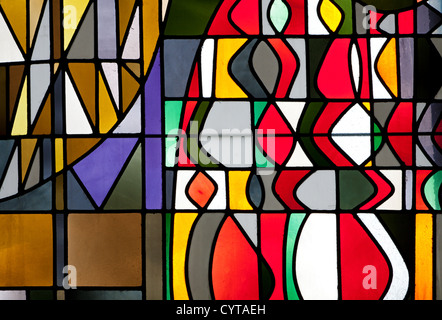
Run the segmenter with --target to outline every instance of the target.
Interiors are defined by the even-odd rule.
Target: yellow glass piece
[[[56,138],[55,141],[55,166],[56,172],[60,172],[64,167],[64,146],[64,142],[62,138]]]
[[[124,113],[130,105],[139,89],[140,89],[140,85],[124,67],[121,68],[122,71],[121,73],[122,85],[122,109]]]
[[[96,74],[95,65],[92,63],[70,63],[69,67],[73,79],[83,101],[85,105],[89,115],[94,125],[95,125],[96,121],[95,98],[95,82]]]
[[[253,210],[253,209],[248,200],[246,194],[247,182],[250,175],[250,171],[229,171],[229,191],[230,205],[230,209],[235,210]]]
[[[26,174],[33,154],[37,143],[37,139],[24,139],[22,140],[21,141],[21,167],[22,181],[23,183]]]
[[[364,166],[367,167],[372,167],[372,161],[370,161]]]
[[[332,32],[335,32],[339,26],[341,22],[342,18],[342,14],[335,4],[334,4],[329,0],[325,0],[321,3],[320,8],[320,13],[323,20],[328,27]]]
[[[397,97],[398,93],[397,65],[396,44],[396,39],[392,38],[388,43],[385,48],[380,55],[377,65],[377,68],[381,77],[394,96]]]
[[[27,23],[26,19],[27,15],[27,0],[0,0],[0,4],[5,13],[9,23],[11,24],[12,29],[16,36],[21,46],[25,53],[27,52],[27,45],[26,41],[27,35]]]
[[[136,0],[119,0],[118,3],[119,9],[118,14],[119,12],[119,26],[120,38],[119,36],[121,46],[123,43],[124,37],[128,27],[131,16],[133,12],[135,1]]]
[[[33,41],[37,26],[43,6],[44,0],[33,0],[29,2],[30,8],[30,40],[32,44],[34,42]]]
[[[64,50],[67,49],[76,31],[87,6],[89,4],[89,0],[63,0],[63,10],[64,16],[63,20],[64,40]]]
[[[24,286],[51,286],[53,283],[53,261],[52,216],[49,214],[11,214],[9,213],[0,215],[0,249],[0,286],[4,287],[13,286],[17,287]]]
[[[35,124],[33,134],[38,135],[49,135],[51,132],[51,94],[48,94],[48,97],[43,107],[39,117]]]
[[[104,82],[104,81],[100,72],[99,79],[99,129],[100,133],[104,134],[110,131],[116,123],[118,119],[116,113],[114,106]]]
[[[371,110],[371,106],[370,102],[362,102],[362,104],[369,112]]]
[[[415,264],[415,300],[431,300],[433,295],[433,221],[433,214],[416,214],[416,238],[415,249],[416,253],[415,258],[416,259]]]
[[[244,92],[234,81],[231,77],[229,73],[229,64],[234,54],[243,46],[247,39],[219,39],[218,44],[218,50],[216,66],[216,81],[215,94],[217,98],[247,98],[247,96]]]
[[[150,61],[152,60],[153,54],[156,48],[157,41],[159,36],[159,1],[143,0],[143,4],[142,16],[143,26],[142,30],[143,36],[143,44],[144,74],[148,74],[147,73],[150,67]]]
[[[27,77],[26,77],[22,88],[15,118],[11,133],[12,136],[26,135],[28,131],[28,123],[27,92]]]
[[[179,300],[188,300],[189,297],[186,284],[185,267],[187,247],[190,231],[195,220],[198,214],[194,213],[178,213],[174,215],[173,259],[173,285],[174,299]]]

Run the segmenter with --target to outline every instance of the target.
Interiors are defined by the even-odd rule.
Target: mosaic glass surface
[[[19,300],[353,300],[442,300],[442,100],[442,0],[0,0],[0,299]]]

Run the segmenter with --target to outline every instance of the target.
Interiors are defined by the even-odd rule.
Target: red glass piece
[[[213,257],[212,270],[212,283],[215,300],[255,300],[259,299],[259,285],[258,262],[257,255],[251,246],[232,219],[229,216],[225,221],[216,240]]]
[[[398,29],[400,34],[412,34],[414,31],[414,16],[415,10],[408,10],[402,12],[398,14]]]
[[[270,267],[275,279],[274,289],[272,294],[268,300],[284,300],[283,281],[283,262],[285,225],[286,219],[286,214],[280,214],[270,213],[261,215],[261,251],[264,258]]]
[[[290,10],[291,14],[289,22],[284,32],[285,35],[301,35],[305,34],[305,0],[287,0],[286,3],[290,6]]]
[[[380,202],[388,197],[389,197],[392,192],[392,187],[386,181],[386,180],[381,177],[376,171],[372,170],[366,170],[365,172],[372,180],[375,183],[377,191],[374,197],[367,203],[360,208],[362,210],[368,210],[374,207],[380,203]]]
[[[244,32],[249,35],[255,35],[259,34],[260,28],[259,29],[260,21],[260,2],[256,0],[241,0],[233,9],[231,13],[231,19],[234,24],[240,29]]]
[[[341,38],[343,39],[335,39],[329,49],[321,67],[317,79],[317,83],[319,90],[323,93],[326,98],[335,99],[343,98],[344,99],[354,99],[354,94],[352,80],[350,73],[349,52],[351,39]]]
[[[328,158],[337,166],[341,167],[346,166],[352,166],[352,164],[346,157],[343,153],[336,148],[329,137],[323,136],[316,136],[318,137],[314,137],[315,142],[325,155]]]
[[[188,96],[191,98],[196,98],[200,97],[200,87],[199,72],[199,68],[198,63],[196,63],[191,80],[191,83],[190,83]]]
[[[295,189],[298,184],[311,170],[295,170],[293,171],[285,170],[280,173],[277,179],[275,185],[275,189],[276,193],[282,201],[289,209],[294,210],[304,210],[305,208],[296,200],[294,195]]]
[[[416,170],[416,189],[415,193],[416,201],[416,210],[424,211],[428,211],[429,209],[422,195],[423,193],[423,183],[428,176],[434,171],[430,170]]]
[[[411,133],[413,130],[413,104],[410,102],[401,102],[396,108],[392,115],[388,125],[388,133]]]
[[[340,214],[339,223],[340,221],[340,234],[341,274],[342,296],[342,300],[376,300],[380,298],[388,285],[390,271],[386,259],[372,239],[366,232],[352,214]]]
[[[326,105],[323,110],[317,121],[313,130],[313,134],[326,134],[330,133],[332,126],[336,123],[338,119],[345,111],[351,104],[348,102],[331,102]]]
[[[277,98],[285,98],[289,94],[289,90],[291,86],[294,79],[295,73],[298,67],[296,59],[294,55],[287,45],[285,44],[283,40],[277,38],[273,38],[268,40],[271,45],[276,51],[281,63],[281,67],[282,71],[279,80],[277,90],[275,96]]]
[[[404,135],[406,136],[399,135],[397,136],[389,136],[389,140],[391,144],[391,145],[396,153],[400,158],[407,166],[411,166],[413,161],[413,145],[412,136]]]
[[[240,35],[240,32],[234,28],[230,22],[229,15],[233,5],[238,1],[236,0],[224,0],[218,10],[214,18],[208,31],[208,35]]]

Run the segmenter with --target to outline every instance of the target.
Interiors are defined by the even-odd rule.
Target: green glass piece
[[[356,170],[341,170],[339,173],[340,204],[341,209],[346,210],[351,210],[356,208],[369,199],[375,191],[374,186],[370,182],[360,171]]]
[[[299,141],[307,155],[313,164],[313,165],[321,167],[329,167],[331,163],[329,159],[325,157],[321,151],[317,149],[317,146],[313,138],[309,137],[302,137]]]
[[[442,183],[442,171],[438,171],[429,178],[425,184],[424,189],[424,191],[425,197],[431,207],[435,210],[441,210],[440,195],[440,191]]]
[[[345,35],[349,35],[353,33],[353,5],[351,0],[335,0],[336,5],[339,6],[343,15],[343,20],[339,28],[338,34]]]
[[[374,137],[374,151],[377,151],[381,145],[382,143],[382,136],[376,135]]]
[[[254,122],[255,126],[256,126],[264,110],[267,105],[267,102],[265,101],[258,101],[254,103]]]
[[[267,159],[259,149],[257,146],[255,149],[255,162],[257,167],[260,168],[270,168],[274,167],[274,164],[268,159]]]
[[[210,20],[221,0],[174,0],[171,1],[166,23],[165,34],[168,35],[202,35],[206,30]]]
[[[166,167],[174,167],[176,163],[176,153],[178,145],[178,141],[179,141],[177,137],[168,137],[166,138],[165,139],[165,163]]]
[[[261,260],[260,266],[261,272],[261,284],[260,291],[261,291],[260,295],[261,299],[266,300],[268,300],[273,292],[275,280],[272,272],[265,260]]]
[[[174,135],[179,133],[179,130],[182,109],[183,105],[183,101],[166,101],[164,106],[165,110],[165,134],[168,135]]]
[[[285,275],[287,286],[287,296],[288,300],[299,300],[299,296],[294,283],[294,279],[293,272],[294,268],[295,248],[296,241],[301,225],[305,218],[306,214],[291,214],[290,216],[287,234],[286,255],[286,277]]]
[[[172,225],[172,214],[166,212],[165,217],[165,288],[166,300],[170,300],[172,299],[171,292],[171,270],[172,272],[171,263],[171,247]]]
[[[300,120],[299,131],[302,134],[308,134],[312,133],[314,123],[318,115],[323,107],[324,103],[320,102],[312,102],[306,107],[306,111],[305,113]]]
[[[202,101],[197,107],[195,115],[190,124],[189,134],[187,144],[187,150],[190,158],[194,163],[198,163],[198,165],[205,168],[209,168],[218,167],[218,164],[212,161],[212,159],[200,148],[200,144],[199,140],[200,132],[203,126],[202,125],[205,119],[210,107],[209,101]]]
[[[141,147],[139,146],[127,166],[117,184],[111,196],[105,206],[106,210],[124,209],[129,210],[140,210],[142,202],[142,175],[140,175],[142,159]]]
[[[282,32],[288,20],[289,16],[289,11],[287,5],[281,0],[275,0],[272,5],[270,9],[270,20],[271,22],[278,32]]]

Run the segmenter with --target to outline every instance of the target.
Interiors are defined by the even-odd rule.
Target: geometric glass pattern
[[[442,0],[73,0],[0,0],[0,263],[0,299],[11,300],[442,300],[442,77]]]

